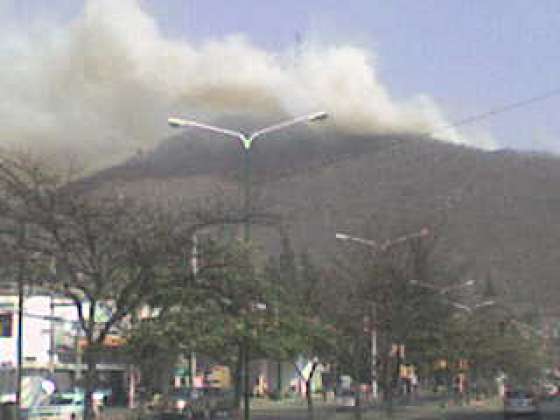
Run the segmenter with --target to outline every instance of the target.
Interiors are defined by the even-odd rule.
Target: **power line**
[[[531,105],[535,103],[544,101],[556,96],[560,96],[560,89],[554,89],[533,97],[528,98],[520,101],[514,102],[477,114],[455,121],[430,134],[434,134],[441,131],[466,125],[482,120],[487,119],[496,115],[516,109]]]

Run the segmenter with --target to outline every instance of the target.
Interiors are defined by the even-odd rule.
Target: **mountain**
[[[289,224],[292,242],[297,250],[307,250],[328,260],[343,246],[333,238],[336,231],[381,240],[416,231],[427,225],[438,235],[438,251],[444,259],[468,269],[460,275],[480,280],[482,285],[489,277],[506,299],[513,301],[534,301],[552,309],[560,295],[560,285],[557,280],[560,262],[560,160],[555,156],[502,150],[490,152],[413,136],[359,136],[342,133],[332,123],[325,127],[289,129],[257,140],[251,150],[254,200],[259,208],[282,216]],[[97,187],[109,183],[130,193],[158,199],[181,197],[194,204],[208,197],[229,197],[234,205],[240,205],[239,182],[242,178],[243,152],[236,140],[190,129],[166,140],[157,149],[90,177],[89,183]],[[264,243],[279,243],[275,232],[261,230],[257,235]],[[247,130],[257,127],[259,121],[244,121]],[[232,121],[223,121],[221,125],[232,126]]]

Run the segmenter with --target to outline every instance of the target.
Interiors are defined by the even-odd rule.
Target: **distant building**
[[[82,363],[81,356],[85,346],[78,320],[76,307],[71,300],[53,294],[43,289],[26,287],[23,310],[23,365],[24,373],[39,375],[53,379],[59,389],[63,390],[82,385],[81,380],[86,369],[86,365]],[[18,304],[18,297],[14,287],[4,286],[0,291],[0,376],[12,375],[17,366]],[[110,387],[116,396],[121,395],[120,399],[126,399],[129,365],[109,348],[98,355],[97,360],[98,379],[103,386]],[[113,348],[118,346],[122,341],[117,337],[109,337]]]

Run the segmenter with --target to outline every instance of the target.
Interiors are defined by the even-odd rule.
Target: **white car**
[[[79,420],[83,418],[84,402],[83,392],[71,392],[69,393],[56,393],[52,395],[46,404],[32,408],[28,413],[28,420]]]
[[[534,393],[523,390],[510,390],[512,391],[507,391],[504,397],[504,418],[508,419],[514,416],[523,415],[530,415],[536,417],[540,416],[537,398]]]

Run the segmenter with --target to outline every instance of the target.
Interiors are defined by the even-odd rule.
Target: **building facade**
[[[85,348],[77,313],[76,307],[72,301],[37,288],[25,288],[22,324],[22,362],[24,375],[39,375],[53,380],[59,390],[64,390],[83,385],[81,381],[87,366],[82,361],[82,354]],[[18,347],[18,297],[13,288],[7,287],[0,290],[0,373],[11,377],[17,367]],[[113,390],[113,393],[121,403],[127,398],[130,366],[108,348],[99,355],[97,366],[99,383]]]

